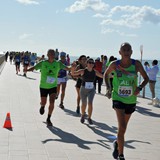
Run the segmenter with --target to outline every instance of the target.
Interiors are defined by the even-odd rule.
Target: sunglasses
[[[89,61],[88,63],[90,64],[94,64],[94,62]]]

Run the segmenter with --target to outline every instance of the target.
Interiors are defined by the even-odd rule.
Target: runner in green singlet
[[[54,104],[57,92],[57,88],[58,74],[61,69],[70,70],[70,68],[66,66],[62,63],[60,61],[56,61],[55,58],[55,51],[51,49],[49,49],[47,55],[48,56],[48,60],[42,61],[40,62],[36,65],[28,69],[27,70],[27,71],[31,71],[40,69],[41,71],[40,89],[41,101],[40,114],[43,115],[45,111],[45,106],[47,101],[47,97],[49,94],[49,107],[47,121],[46,121],[48,126],[52,126],[52,123],[50,119],[54,108]]]
[[[110,91],[111,95],[112,95],[113,107],[115,110],[117,117],[118,123],[118,127],[117,140],[115,140],[113,144],[114,146],[113,157],[116,159],[121,160],[125,160],[123,153],[124,147],[124,137],[127,127],[127,125],[132,113],[135,111],[136,105],[137,95],[148,82],[149,79],[141,63],[137,60],[131,59],[132,52],[132,48],[130,44],[125,42],[126,43],[122,43],[120,49],[119,54],[121,55],[121,59],[119,60],[113,61],[106,70],[104,76],[107,87]],[[113,88],[111,92],[111,86],[109,83],[109,74],[114,71],[113,84]],[[139,86],[137,86],[137,75],[138,71],[142,76],[143,80]]]

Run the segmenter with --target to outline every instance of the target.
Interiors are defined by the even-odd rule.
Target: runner
[[[17,52],[15,55],[14,59],[15,61],[16,73],[17,75],[19,71],[20,73],[20,64],[21,58],[20,53]]]
[[[65,94],[66,87],[67,81],[68,80],[67,77],[67,71],[63,69],[62,68],[59,72],[58,76],[58,80],[57,93],[57,97],[55,98],[58,98],[60,92],[60,88],[61,90],[60,102],[59,107],[62,109],[64,109],[64,105],[63,105]],[[65,52],[61,52],[60,55],[60,60],[58,60],[64,64],[64,65],[68,66],[68,62],[66,60],[66,54]]]
[[[121,44],[119,54],[121,55],[121,59],[119,60],[114,61],[110,64],[106,70],[104,75],[106,84],[110,90],[111,93],[111,89],[112,91],[112,95],[113,107],[115,110],[117,117],[118,123],[118,127],[117,140],[114,141],[114,146],[113,157],[116,159],[121,160],[125,160],[124,155],[124,137],[127,127],[127,125],[132,114],[135,110],[136,106],[137,95],[148,82],[149,79],[141,63],[137,60],[131,59],[132,52],[132,48],[130,44],[125,42]],[[141,85],[137,86],[137,72],[140,72],[144,80],[141,83]],[[113,84],[113,89],[112,90],[111,86],[109,79],[109,74],[114,71]]]
[[[48,126],[52,126],[52,123],[50,119],[53,111],[54,109],[54,104],[57,92],[57,81],[58,74],[60,69],[70,70],[70,68],[66,67],[64,64],[59,61],[56,61],[55,58],[55,52],[53,49],[49,49],[47,53],[48,59],[49,60],[42,61],[37,64],[34,66],[26,70],[27,71],[33,71],[34,69],[38,70],[39,68],[41,71],[41,76],[40,87],[41,105],[40,110],[39,110],[41,115],[43,115],[45,111],[45,106],[47,102],[47,97],[49,94],[49,101],[48,116],[46,121]]]
[[[26,51],[23,58],[23,64],[24,68],[23,72],[25,73],[22,75],[26,77],[27,76],[27,72],[26,71],[29,66],[30,62],[30,58],[29,53],[30,52]]]
[[[87,105],[87,99],[88,101],[88,122],[90,125],[93,124],[91,117],[92,116],[93,106],[93,101],[95,93],[94,81],[97,75],[98,76],[102,78],[103,78],[103,75],[99,72],[96,70],[94,70],[94,65],[95,63],[93,59],[91,58],[90,57],[87,61],[87,65],[85,69],[80,69],[76,71],[76,64],[73,64],[73,66],[71,72],[72,75],[75,76],[81,75],[82,79],[82,84],[80,90],[80,97],[82,101],[81,110],[81,123],[84,123],[85,119],[85,113]]]
[[[76,85],[75,85],[77,93],[77,106],[76,113],[79,114],[80,114],[80,89],[82,81],[81,75],[79,75],[75,78],[77,78]],[[76,70],[83,69],[87,66],[86,65],[87,57],[85,55],[81,55],[78,60],[78,64],[77,65]]]

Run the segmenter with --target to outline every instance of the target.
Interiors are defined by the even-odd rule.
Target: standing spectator
[[[137,95],[148,82],[149,79],[141,63],[137,60],[131,59],[132,52],[132,48],[130,44],[125,42],[121,44],[119,54],[121,55],[121,59],[119,60],[114,61],[109,65],[104,74],[107,87],[108,86],[110,86],[109,82],[109,73],[114,72],[113,82],[112,99],[113,103],[113,107],[115,111],[117,116],[118,126],[117,140],[114,141],[114,146],[113,157],[118,160],[125,160],[124,155],[124,150],[125,134],[129,120],[136,107]],[[143,80],[139,86],[137,86],[137,71],[138,73],[139,71],[143,78]],[[111,86],[110,89],[111,91]]]
[[[49,49],[47,55],[49,60],[41,61],[37,64],[34,66],[26,70],[27,71],[33,71],[34,69],[38,70],[39,68],[41,71],[41,76],[40,87],[41,105],[40,110],[39,110],[41,115],[43,115],[45,111],[45,106],[47,102],[47,98],[49,94],[49,101],[48,116],[46,121],[48,126],[52,126],[52,123],[50,119],[53,111],[54,110],[54,106],[55,100],[57,93],[57,81],[58,74],[60,70],[61,69],[70,70],[69,68],[65,66],[62,62],[58,61],[55,60],[55,52],[53,49]]]
[[[150,67],[149,63],[147,62],[144,63],[145,67],[145,69],[149,77],[149,87],[152,95],[152,99],[155,98],[155,91],[156,77],[159,71],[158,62],[158,60],[153,60],[152,62],[152,66],[154,67]]]
[[[96,76],[96,80],[95,78],[94,85],[96,91],[96,84],[98,81],[98,93],[101,93],[101,88],[103,80],[104,79],[98,76]],[[96,70],[101,73],[102,73],[102,64],[103,66],[102,61],[101,63],[99,56],[95,61],[95,67],[94,65],[95,70]]]

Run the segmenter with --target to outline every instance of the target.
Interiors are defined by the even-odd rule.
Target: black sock
[[[124,157],[124,155],[122,154],[119,155],[120,157]]]
[[[50,119],[51,117],[52,116],[48,114],[48,118],[46,119]]]

